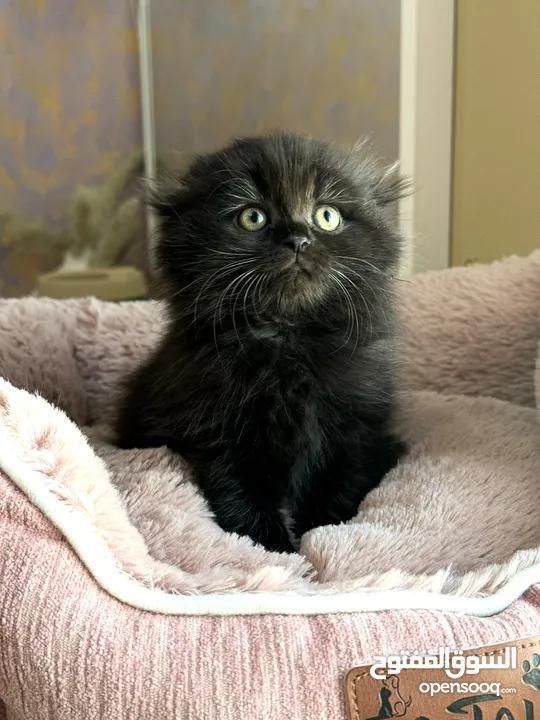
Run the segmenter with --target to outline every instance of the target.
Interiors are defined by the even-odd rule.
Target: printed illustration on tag
[[[379,700],[380,704],[379,711],[376,718],[370,718],[367,720],[378,720],[382,718],[396,718],[405,716],[412,701],[410,695],[406,701],[401,695],[399,688],[399,678],[395,676],[382,681],[382,686],[379,692]]]

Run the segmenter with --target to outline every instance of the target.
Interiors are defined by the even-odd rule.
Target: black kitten
[[[161,220],[156,256],[167,295],[170,320],[166,335],[150,360],[131,377],[119,423],[121,447],[167,446],[192,462],[198,482],[222,528],[246,535],[274,551],[294,550],[282,516],[283,507],[291,511],[297,536],[316,526],[346,521],[355,515],[362,499],[396,463],[404,448],[391,432],[394,396],[395,321],[391,277],[400,257],[400,240],[385,218],[385,206],[402,195],[403,183],[393,170],[379,172],[357,152],[343,151],[324,143],[293,134],[281,133],[259,138],[237,140],[221,152],[199,157],[180,181],[153,201]]]

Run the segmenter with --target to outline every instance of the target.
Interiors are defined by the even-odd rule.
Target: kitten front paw
[[[266,549],[272,552],[286,553],[289,554],[296,553],[296,550],[291,540],[287,537],[273,540],[267,540],[263,542],[260,542]]]
[[[295,553],[296,550],[285,526],[279,522],[275,522],[270,525],[260,524],[249,532],[249,535],[254,542],[263,546],[268,550],[272,552],[287,553]]]
[[[235,507],[230,513],[215,512],[215,519],[224,531],[248,537],[255,543],[261,545],[268,550],[273,552],[290,553],[296,552],[295,548],[283,521],[277,512],[257,510],[250,513],[244,508]]]

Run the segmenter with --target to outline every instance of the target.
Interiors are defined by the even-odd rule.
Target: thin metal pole
[[[151,35],[150,0],[138,0],[137,11],[137,35],[138,39],[142,121],[143,147],[145,166],[145,177],[148,182],[156,179],[156,148],[153,81],[153,65]],[[147,207],[147,225],[149,244],[151,241],[155,225],[155,219],[151,209]]]

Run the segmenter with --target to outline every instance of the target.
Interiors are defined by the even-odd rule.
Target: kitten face
[[[293,134],[280,133],[259,138],[239,139],[220,152],[200,157],[176,186],[156,198],[154,204],[161,216],[160,237],[157,248],[157,259],[171,299],[175,297],[185,306],[194,303],[194,311],[212,316],[238,312],[287,316],[321,306],[332,297],[339,297],[375,273],[386,274],[397,264],[401,243],[384,218],[384,206],[400,197],[404,185],[393,170],[382,173],[357,152],[344,151],[327,144]]]

